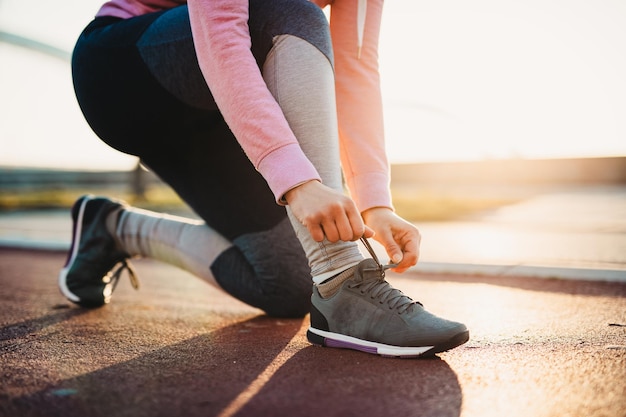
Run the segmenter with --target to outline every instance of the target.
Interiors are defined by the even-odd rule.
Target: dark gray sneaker
[[[465,325],[440,318],[426,311],[420,303],[414,301],[399,290],[394,288],[385,280],[383,267],[373,259],[366,259],[357,266],[353,277],[346,280],[335,294],[325,299],[321,297],[316,287],[312,290],[311,325],[307,333],[308,340],[314,344],[330,347],[355,349],[364,352],[394,357],[407,357],[430,356],[456,347],[468,341],[469,332]]]
[[[106,228],[106,217],[111,211],[124,207],[123,203],[104,198],[87,195],[77,200],[72,209],[73,229],[72,242],[66,263],[59,275],[59,287],[63,295],[73,302],[81,306],[91,308],[101,306],[108,303],[121,273],[124,268],[128,269],[133,287],[138,288],[138,283],[132,267],[128,261],[129,255],[118,248],[113,237],[109,233]],[[116,270],[112,271],[117,266]]]

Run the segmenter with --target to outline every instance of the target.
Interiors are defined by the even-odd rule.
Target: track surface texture
[[[290,320],[272,319],[181,270],[149,260],[134,261],[143,287],[135,292],[124,275],[110,305],[94,310],[80,309],[64,299],[57,289],[57,275],[65,260],[65,253],[0,248],[0,416],[219,416],[382,416],[543,417],[547,416],[626,417],[626,284],[520,277],[472,276],[417,273],[387,274],[390,281],[436,314],[466,323],[471,333],[469,343],[429,359],[389,359],[354,351],[311,346],[305,338],[309,318]]]

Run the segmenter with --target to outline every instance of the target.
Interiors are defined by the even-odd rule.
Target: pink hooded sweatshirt
[[[248,157],[270,186],[278,203],[288,190],[307,181],[320,179],[319,174],[302,151],[279,106],[267,88],[251,51],[251,41],[248,26],[248,0],[111,0],[103,5],[96,16],[111,16],[126,18],[188,4],[192,31],[200,68],[227,123]],[[330,26],[335,60],[335,76],[339,133],[342,168],[352,197],[361,212],[374,207],[392,207],[389,189],[389,169],[385,151],[380,83],[378,68],[378,40],[382,12],[383,0],[313,0],[321,7],[331,4]]]

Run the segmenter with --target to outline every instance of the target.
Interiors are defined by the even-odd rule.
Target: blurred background
[[[626,2],[619,0],[491,0],[426,2],[421,0],[386,1],[381,38],[380,59],[388,152],[392,166],[392,189],[397,212],[416,223],[424,236],[419,270],[522,274],[626,281],[626,53]],[[108,148],[92,133],[82,117],[73,94],[69,61],[74,40],[100,7],[101,0],[0,0],[0,245],[63,249],[69,246],[71,224],[67,211],[76,197],[88,191],[123,198],[142,207],[193,216],[167,187],[139,167],[136,159]]]

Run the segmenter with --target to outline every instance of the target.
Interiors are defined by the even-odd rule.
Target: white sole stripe
[[[86,196],[79,209],[79,212],[76,221],[76,230],[74,231],[72,252],[69,260],[66,266],[60,271],[58,283],[62,294],[72,301],[75,302],[79,302],[80,298],[71,292],[67,286],[67,275],[78,253],[80,242],[80,237],[82,233],[82,228],[85,208],[87,203],[91,198]]]
[[[345,335],[321,330],[309,327],[309,331],[320,336],[333,340],[342,342],[353,345],[370,348],[375,348],[378,354],[382,355],[397,356],[418,356],[433,348],[435,346],[407,347],[401,347],[368,341]]]

